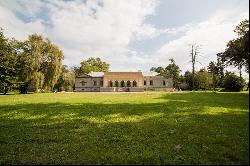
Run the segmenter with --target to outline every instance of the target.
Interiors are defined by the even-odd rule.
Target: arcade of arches
[[[109,87],[137,87],[137,83],[134,79],[134,81],[129,81],[131,80],[126,81],[126,82],[122,80],[121,82],[120,80],[120,82],[116,80],[115,81],[111,81],[110,79],[108,86]]]

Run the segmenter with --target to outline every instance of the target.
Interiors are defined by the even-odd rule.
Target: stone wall
[[[103,78],[101,77],[76,77],[75,84],[75,91],[84,91],[89,92],[91,91],[96,92],[100,91],[100,87],[102,87],[103,83]],[[95,83],[97,84],[94,84]]]
[[[148,90],[152,90],[162,88],[164,89],[169,88],[173,88],[173,82],[172,78],[166,78],[162,76],[144,76],[143,79],[144,77],[144,81],[146,81],[146,86],[144,82],[144,89]],[[151,82],[152,84],[149,83]],[[165,82],[165,86],[164,84]]]

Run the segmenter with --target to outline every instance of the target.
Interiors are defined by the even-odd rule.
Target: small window
[[[93,84],[95,87],[97,85],[97,81],[94,81]]]
[[[165,87],[166,83],[165,80],[163,80],[163,84]]]
[[[144,85],[146,85],[146,80],[144,80]]]
[[[82,86],[86,86],[86,82],[83,81],[79,83],[83,84],[82,85]]]
[[[133,87],[137,87],[137,83],[134,79],[133,83]]]
[[[109,81],[109,87],[113,87],[113,82],[111,81]]]
[[[125,83],[122,79],[121,83],[121,87],[124,87],[125,85]]]
[[[100,86],[103,86],[103,81],[100,81]]]
[[[118,87],[119,86],[119,82],[117,81],[115,81],[115,87]]]
[[[131,85],[131,83],[128,79],[127,83],[127,87],[130,87]]]
[[[153,80],[150,80],[150,84],[152,87],[153,83]]]

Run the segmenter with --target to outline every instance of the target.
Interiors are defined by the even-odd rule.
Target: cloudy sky
[[[210,60],[216,60],[216,53],[220,52],[224,50],[227,42],[237,36],[233,31],[237,24],[244,19],[249,17],[249,0],[77,0],[73,1],[69,0],[6,0],[0,0],[0,25],[4,30],[4,34],[10,37],[14,37],[20,40],[26,40],[29,34],[36,33],[42,34],[50,39],[63,50],[65,57],[64,64],[71,66],[75,66],[79,65],[80,61],[89,57],[99,57],[110,64],[112,71],[138,71],[136,70],[148,71],[153,66],[167,66],[169,58],[174,58],[177,64],[180,65],[183,72],[191,68],[190,57],[191,44],[197,44],[201,45],[199,61],[202,63],[197,65],[197,70],[202,66],[206,66]]]

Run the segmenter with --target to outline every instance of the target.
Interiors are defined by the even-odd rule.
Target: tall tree
[[[2,29],[0,29],[0,86],[4,93],[5,94],[7,93],[10,87],[16,79],[16,72],[15,68],[17,60],[15,55],[12,50],[12,44],[9,39],[5,37],[2,31]]]
[[[218,80],[218,84],[221,88],[222,87],[224,76],[225,75],[224,72],[226,65],[224,61],[222,61],[220,54],[222,53],[218,53],[217,56],[217,66],[219,79]]]
[[[170,75],[173,79],[174,87],[177,88],[178,86],[178,84],[180,76],[180,72],[181,72],[180,68],[175,62],[173,58],[171,58],[170,60],[169,58],[170,64],[165,68],[165,72]]]
[[[194,82],[196,81],[192,79],[194,79],[192,72],[188,71],[186,71],[184,75],[184,77],[185,81],[188,86],[189,91],[190,90],[193,89],[193,82]]]
[[[78,75],[82,74],[82,72],[81,67],[77,66],[73,66],[72,68],[71,66],[71,70],[75,73],[73,74]]]
[[[241,70],[243,66],[244,66],[247,72],[249,73],[249,20],[245,19],[235,28],[234,32],[238,34],[238,38],[231,40],[227,43],[227,46],[224,52],[220,53],[219,56],[220,56],[222,61],[226,62],[227,65],[233,65],[237,67],[240,71],[240,76],[241,74]]]
[[[100,58],[96,57],[98,58],[95,58],[92,57],[88,59],[81,62],[81,66],[80,68],[82,73],[87,74],[92,71],[95,72],[107,72],[109,69],[109,64],[105,62],[103,62]]]
[[[218,75],[218,71],[217,64],[215,62],[211,61],[208,66],[207,68],[208,68],[209,73],[211,73],[212,77],[213,91],[215,91],[216,85],[216,81],[217,83],[216,78],[217,73]]]
[[[241,78],[234,73],[232,72],[226,72],[225,75],[225,77],[223,81],[223,89],[224,87],[226,91],[239,91],[243,90],[243,88],[246,84],[244,79],[242,78]]]
[[[192,74],[193,78],[192,81],[193,79],[192,86],[193,91],[195,88],[195,81],[194,83],[195,79],[195,65],[197,61],[197,57],[199,53],[200,46],[198,45],[191,45],[191,56],[192,70]]]
[[[46,39],[45,42],[44,52],[42,55],[41,71],[44,75],[44,81],[43,88],[48,90],[52,90],[53,88],[60,76],[62,71],[62,67],[63,53],[59,48],[59,47],[53,44],[50,40]]]
[[[198,72],[197,73],[196,78],[195,78],[197,82],[197,85],[199,89],[205,89],[203,90],[209,89],[211,84],[212,84],[212,81],[210,73],[209,73],[204,69],[202,69]]]
[[[25,82],[28,86],[30,91],[36,91],[40,89],[44,89],[50,91],[54,88],[53,87],[56,83],[59,77],[61,72],[63,56],[63,52],[54,44],[49,40],[44,38],[43,36],[35,34],[33,34],[29,36],[28,40],[25,41],[22,46],[22,54],[20,57],[20,61],[23,62],[23,72],[21,77],[20,75],[21,81]]]
[[[61,91],[73,91],[75,82],[75,74],[72,68],[68,68],[68,66],[64,65],[63,64],[62,72],[55,86],[54,87],[56,90]]]

